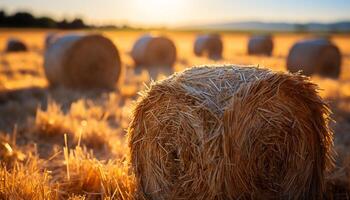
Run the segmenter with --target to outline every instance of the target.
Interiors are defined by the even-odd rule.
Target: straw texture
[[[149,199],[321,199],[325,188],[324,177],[325,171],[333,167],[333,133],[328,127],[329,111],[327,106],[318,95],[316,91],[317,87],[304,76],[280,73],[248,66],[226,65],[222,66],[205,66],[195,67],[173,75],[167,79],[152,84],[148,90],[144,91],[135,108],[132,120],[128,130],[129,143],[131,150],[131,161],[138,183],[138,191]]]

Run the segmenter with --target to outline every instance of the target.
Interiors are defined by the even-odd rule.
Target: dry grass
[[[38,200],[53,199],[57,199],[58,195],[57,189],[59,185],[55,184],[51,184],[50,181],[51,178],[49,172],[38,167],[37,159],[34,158],[27,163],[23,164],[17,164],[12,168],[8,170],[5,166],[0,168],[0,176],[1,180],[0,185],[0,199],[33,199]]]
[[[1,30],[0,37],[0,44],[4,48],[8,37],[14,37],[18,38],[26,43],[30,51],[23,53],[6,54],[0,51],[0,131],[2,136],[0,150],[2,166],[0,170],[1,176],[0,199],[124,199],[143,198],[135,196],[135,178],[129,170],[127,162],[129,154],[125,137],[130,118],[132,103],[138,97],[137,92],[145,88],[144,83],[148,84],[152,78],[146,70],[136,73],[134,69],[134,63],[129,53],[136,39],[145,33],[138,32],[108,31],[103,33],[113,41],[118,48],[123,65],[123,70],[118,83],[118,89],[108,92],[95,90],[86,92],[74,91],[66,89],[48,89],[48,84],[44,74],[43,62],[44,42],[47,31],[43,30]],[[334,112],[333,117],[338,123],[331,124],[335,131],[335,147],[339,155],[336,161],[337,169],[327,177],[330,181],[327,188],[336,199],[349,189],[346,183],[350,182],[347,174],[349,170],[345,162],[350,146],[350,139],[347,135],[350,130],[350,72],[350,53],[349,36],[338,35],[331,38],[338,45],[344,56],[342,72],[339,81],[317,77],[311,79],[322,88],[321,95],[329,101]],[[310,35],[282,34],[274,35],[275,48],[271,57],[255,56],[246,56],[249,34],[222,34],[224,46],[223,59],[219,61],[215,61],[202,57],[196,57],[193,53],[193,46],[197,33],[165,32],[159,34],[164,34],[174,41],[177,49],[178,59],[174,66],[174,71],[179,71],[191,65],[217,63],[258,64],[268,66],[275,70],[285,70],[285,59],[291,46],[296,41]],[[68,175],[67,170],[68,164],[71,180],[67,180]],[[67,135],[67,150],[64,139],[64,135]]]
[[[49,159],[45,160],[39,158],[31,155],[24,162],[17,162],[10,168],[3,166],[0,169],[0,195],[1,199],[65,199],[69,198],[82,199],[118,199],[122,200],[133,199],[136,197],[134,176],[130,174],[128,164],[122,160],[111,160],[107,161],[97,160],[94,155],[79,147],[69,150],[66,146],[63,150],[64,153],[58,153]]]

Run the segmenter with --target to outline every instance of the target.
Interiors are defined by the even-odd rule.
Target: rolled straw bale
[[[18,39],[14,38],[9,38],[7,42],[5,51],[8,52],[18,52],[27,51],[28,49],[25,43]]]
[[[49,81],[53,85],[62,85],[67,87],[84,89],[95,88],[113,88],[118,80],[120,74],[121,64],[120,57],[117,49],[113,43],[108,39],[101,35],[95,34],[90,35],[80,34],[72,34],[59,37],[45,52],[44,66],[46,75]]]
[[[271,56],[273,49],[273,40],[271,36],[269,35],[260,35],[256,36],[252,36],[249,40],[248,45],[248,54],[251,55],[264,55]]]
[[[302,73],[309,76],[314,74],[318,74],[322,76],[333,78],[338,78],[340,74],[341,66],[341,55],[340,51],[337,46],[328,40],[324,39],[308,39],[296,43],[291,49],[288,56],[287,61],[287,69],[292,72],[296,72],[302,69]]]
[[[166,79],[155,83],[142,95],[137,104],[128,130],[129,144],[131,151],[131,161],[138,183],[138,190],[150,199],[320,199],[325,188],[324,181],[324,172],[333,166],[333,132],[328,128],[329,108],[318,95],[316,91],[317,86],[312,83],[304,76],[272,72],[266,69],[228,65],[222,66],[204,66],[192,68],[173,75]]]
[[[201,35],[196,38],[194,46],[194,52],[196,56],[202,56],[204,55],[211,59],[217,60],[222,58],[223,47],[223,43],[221,39],[220,35],[216,34],[210,34],[206,35]]]
[[[176,60],[176,48],[174,43],[168,38],[164,36],[155,36],[147,34],[138,39],[135,43],[132,49],[131,55],[134,60],[135,64],[139,66],[165,66],[172,67]]]
[[[58,34],[53,32],[51,32],[47,34],[45,38],[44,45],[45,45],[45,49],[46,49],[50,46],[55,42],[56,38],[58,38]]]

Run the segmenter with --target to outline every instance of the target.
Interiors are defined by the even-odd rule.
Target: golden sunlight
[[[185,2],[184,0],[146,0],[148,1],[140,0],[132,0],[131,2],[132,6],[136,9],[136,14],[141,23],[147,22],[151,22],[157,24],[173,23],[177,23],[179,19],[180,19],[182,15],[181,13],[184,8]]]

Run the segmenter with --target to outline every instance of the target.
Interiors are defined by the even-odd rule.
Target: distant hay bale
[[[120,74],[121,66],[120,56],[116,47],[110,40],[103,36],[95,34],[91,35],[77,34],[72,34],[70,35],[65,35],[55,39],[57,40],[45,51],[44,67],[46,75],[51,85],[62,85],[67,87],[83,89],[98,88],[112,88],[115,86]]]
[[[340,51],[337,46],[328,40],[324,39],[311,39],[298,42],[292,47],[289,53],[287,60],[287,69],[292,72],[296,72],[302,69],[302,73],[308,76],[315,74],[318,74],[322,76],[333,78],[338,78],[340,74],[341,66],[341,55]]]
[[[248,46],[248,54],[251,55],[265,55],[270,56],[272,55],[273,47],[273,41],[272,36],[268,35],[260,35],[258,36],[253,36],[249,39]]]
[[[194,44],[194,52],[196,56],[202,56],[204,55],[211,59],[217,60],[222,58],[223,47],[223,43],[221,39],[220,35],[214,34],[211,34],[207,35],[202,35],[197,37]]]
[[[50,46],[55,42],[56,38],[58,38],[58,34],[53,32],[51,32],[47,34],[45,38],[44,45],[45,45],[45,49],[46,49]]]
[[[137,66],[156,66],[169,67],[173,66],[176,60],[176,47],[174,43],[168,38],[163,36],[155,36],[147,34],[139,38],[134,45],[132,49],[131,55],[134,61]]]
[[[5,51],[8,52],[20,52],[27,51],[28,49],[25,43],[18,39],[14,38],[9,38],[7,42]]]
[[[144,92],[135,109],[128,133],[132,165],[139,185],[138,190],[150,199],[320,199],[325,188],[324,172],[333,166],[333,133],[328,127],[329,109],[316,92],[317,87],[304,76],[272,72],[266,69],[226,65],[224,66],[206,66],[191,68],[154,84]]]

